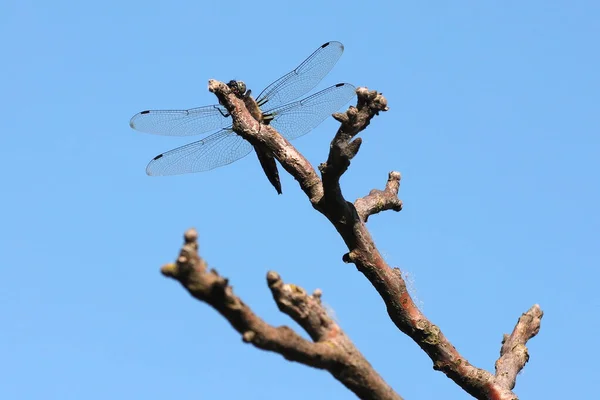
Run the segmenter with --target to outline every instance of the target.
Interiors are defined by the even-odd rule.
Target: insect
[[[265,147],[251,144],[233,131],[231,117],[227,110],[219,104],[184,110],[149,110],[140,112],[131,118],[130,125],[133,129],[148,133],[173,136],[188,136],[200,134],[213,130],[219,130],[203,139],[174,149],[158,155],[151,160],[146,169],[147,174],[153,176],[173,175],[206,171],[229,164],[246,156],[254,149],[266,175],[279,194],[281,194],[281,186],[276,165],[272,154]],[[325,77],[342,55],[344,47],[340,42],[332,41],[322,45],[296,68],[270,84],[254,99],[243,81],[231,81],[227,84],[237,96],[243,99],[252,116],[260,123],[272,126],[286,138],[292,140],[309,132],[349,101],[355,94],[355,87],[347,83],[339,83],[300,100],[291,102],[310,91]]]

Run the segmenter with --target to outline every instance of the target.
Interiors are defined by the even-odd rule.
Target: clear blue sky
[[[0,399],[259,399],[354,398],[351,393],[329,375],[247,346],[214,310],[190,298],[178,284],[159,275],[159,266],[176,258],[185,228],[198,228],[202,255],[232,282],[236,292],[271,324],[295,324],[277,311],[264,281],[267,270],[275,269],[287,280],[311,291],[320,287],[344,330],[391,385],[407,399],[465,399],[469,397],[441,373],[433,372],[431,361],[389,321],[383,304],[361,273],[340,261],[345,248],[333,228],[313,210],[293,179],[283,173],[283,195],[278,197],[263,175],[254,156],[209,173],[156,179],[145,176],[145,165],[154,155],[192,140],[148,135],[129,129],[129,117],[143,109],[188,108],[216,102],[207,89],[207,79],[243,79],[255,92],[291,69],[325,41],[340,40],[346,52],[319,88],[342,81],[383,91],[391,110],[375,120],[363,135],[364,144],[342,183],[349,200],[384,185],[389,170],[401,170],[404,211],[372,217],[368,225],[389,263],[407,272],[417,302],[470,362],[492,371],[503,333],[510,333],[520,314],[538,302],[545,312],[540,335],[529,343],[531,358],[514,389],[523,398],[590,398],[588,383],[597,379],[599,351],[591,341],[600,335],[599,258],[600,54],[598,50],[600,7],[599,2],[534,1],[426,3],[394,2],[253,1],[84,2],[8,0],[0,3],[2,133],[0,137],[2,174],[0,249],[3,275],[0,284]],[[294,143],[314,165],[324,161],[337,124],[331,119]]]

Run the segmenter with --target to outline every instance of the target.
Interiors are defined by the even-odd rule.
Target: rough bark
[[[365,224],[370,216],[385,210],[401,211],[402,203],[398,196],[400,172],[390,172],[385,190],[373,190],[366,196],[351,203],[344,198],[340,185],[340,179],[358,152],[362,142],[355,136],[369,125],[373,117],[388,109],[386,100],[380,93],[363,88],[357,89],[358,103],[343,113],[333,115],[340,123],[340,127],[331,143],[327,161],[319,166],[322,180],[310,163],[284,138],[268,125],[261,125],[250,115],[243,102],[233,94],[226,84],[211,79],[209,88],[232,115],[235,131],[243,137],[268,148],[286,171],[296,179],[314,208],[325,216],[334,225],[349,250],[342,258],[344,262],[351,263],[367,278],[385,302],[389,316],[398,328],[414,340],[432,360],[433,368],[442,372],[475,398],[501,400],[518,399],[513,392],[516,376],[528,360],[526,342],[538,333],[543,312],[536,304],[520,318],[512,334],[504,339],[494,375],[469,363],[445,337],[440,328],[427,319],[416,306],[408,292],[400,270],[387,264],[377,248]],[[339,328],[319,307],[318,296],[308,296],[301,289],[288,285],[286,290],[299,296],[298,303],[284,301],[276,287],[286,287],[275,273],[269,274],[269,285],[281,310],[297,321],[311,336],[313,343],[304,340],[286,327],[273,328],[257,317],[228,289],[227,281],[211,270],[206,279],[198,279],[199,272],[200,258],[190,267],[185,265],[193,257],[188,249],[176,266],[163,267],[163,273],[176,278],[197,298],[208,303],[224,315],[246,340],[261,348],[278,352],[288,359],[327,370],[360,397],[366,399],[399,398],[364,359]],[[294,308],[300,303],[304,304],[304,310]]]
[[[338,380],[359,397],[365,399],[378,399],[401,400],[400,396],[394,392],[368,362],[340,327],[328,314],[321,302],[321,291],[317,290],[311,295],[300,287],[292,284],[285,284],[279,275],[272,271],[267,274],[267,282],[279,310],[291,317],[308,333],[312,341],[303,338],[287,326],[274,327],[260,318],[235,294],[227,279],[219,275],[214,269],[208,271],[207,264],[198,254],[197,232],[191,228],[185,235],[185,242],[176,263],[164,265],[161,270],[164,275],[179,281],[193,297],[208,304],[221,314],[241,336],[244,341],[258,348],[281,354],[285,359],[328,371]]]

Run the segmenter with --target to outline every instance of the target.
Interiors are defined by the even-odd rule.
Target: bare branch
[[[381,191],[381,190],[374,189],[365,197],[357,199],[354,203],[354,205],[362,221],[367,222],[369,216],[387,210],[393,210],[398,212],[402,210],[403,203],[398,197],[401,176],[399,172],[392,171],[389,174],[385,190]]]
[[[437,326],[428,320],[415,305],[408,292],[400,270],[389,266],[378,251],[365,224],[368,216],[383,209],[376,205],[378,199],[390,199],[382,201],[390,208],[398,210],[401,206],[396,187],[400,178],[391,175],[384,193],[373,191],[363,199],[359,199],[355,205],[345,200],[339,185],[339,180],[360,148],[361,141],[353,137],[368,126],[371,119],[381,111],[387,111],[387,101],[380,93],[362,88],[357,89],[358,100],[357,107],[350,107],[344,114],[333,114],[341,125],[331,144],[328,160],[319,167],[323,178],[322,182],[306,159],[286,140],[269,126],[260,124],[252,118],[242,103],[229,93],[226,85],[211,80],[210,88],[232,115],[236,132],[251,141],[257,141],[268,148],[286,170],[297,180],[313,206],[333,224],[348,248],[348,253],[343,256],[343,261],[354,263],[356,267],[372,284],[386,304],[389,316],[398,328],[414,340],[432,360],[434,369],[442,371],[467,392],[478,399],[517,399],[509,387],[510,377],[499,379],[485,370],[472,366],[452,345]],[[503,350],[507,360],[519,357],[508,355],[507,350]]]
[[[543,313],[540,307],[536,304],[520,317],[511,335],[504,335],[500,353],[500,357],[497,361],[495,366],[496,370],[496,382],[501,386],[511,390],[514,388],[517,374],[522,370],[529,359],[529,355],[526,345],[527,341],[535,336],[539,333]]]
[[[388,111],[387,101],[381,94],[376,91],[370,91],[366,88],[358,88],[356,92],[358,98],[357,107],[351,107],[344,113],[333,114],[334,118],[341,123],[341,125],[331,143],[329,155],[327,161],[319,166],[322,175],[325,193],[329,200],[341,204],[343,199],[339,185],[339,179],[350,165],[350,161],[358,152],[362,143],[360,138],[352,140],[355,136],[367,127],[374,116],[378,115],[380,111]]]
[[[267,276],[268,283],[273,295],[273,297],[280,310],[289,316],[305,330],[315,342],[319,342],[340,336],[344,336],[339,327],[329,315],[321,303],[321,292],[318,288],[312,295],[308,295],[301,287],[291,284],[284,284],[280,277],[276,272],[270,271]]]
[[[236,96],[225,83],[214,80],[209,80],[209,90],[215,94],[220,101],[232,115],[233,121],[233,130],[252,143],[258,143],[268,148],[288,173],[294,176],[313,204],[318,202],[323,194],[321,181],[311,164],[282,136],[271,126],[259,124],[248,111],[243,101]]]
[[[312,338],[313,342],[304,339],[287,326],[273,327],[259,317],[235,294],[227,279],[222,277],[214,270],[207,270],[207,264],[198,254],[197,233],[193,228],[184,233],[185,242],[176,263],[163,266],[160,270],[163,274],[180,282],[193,297],[210,305],[229,321],[233,328],[241,334],[244,341],[258,348],[278,353],[288,360],[302,363],[309,366],[329,371],[340,382],[362,399],[379,399],[402,400],[400,396],[393,391],[362,355],[334,320],[330,318],[320,301],[321,291],[309,296],[301,287],[284,283],[276,272],[269,272],[267,276],[268,283],[278,307],[301,325]]]

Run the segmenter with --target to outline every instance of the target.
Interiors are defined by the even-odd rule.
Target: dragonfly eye
[[[232,80],[227,84],[237,97],[238,97],[242,98],[246,92],[246,87],[245,82],[241,81]]]

